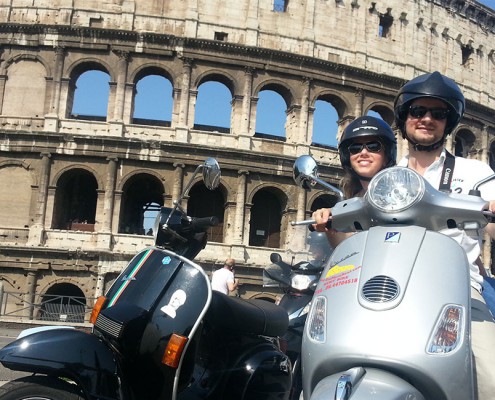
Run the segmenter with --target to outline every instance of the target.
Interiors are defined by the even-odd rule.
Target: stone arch
[[[34,178],[34,174],[24,162],[8,160],[0,164],[0,185],[2,188],[2,206],[0,209],[0,226],[7,227],[27,228],[30,223],[30,205],[33,194],[32,189]]]
[[[161,179],[157,174],[147,171],[129,174],[122,186],[122,196],[119,219],[119,233],[143,235],[147,234],[145,214],[150,210],[157,211],[156,209],[164,205],[164,187]]]
[[[214,81],[224,84],[228,88],[233,98],[236,93],[236,90],[239,86],[237,80],[231,75],[227,72],[222,70],[213,69],[204,72],[197,76],[195,80],[194,84],[191,89],[196,90],[204,83]]]
[[[7,61],[5,71],[7,78],[5,82],[5,89],[3,93],[2,107],[1,114],[6,115],[11,115],[35,117],[41,117],[45,115],[47,108],[47,103],[46,94],[48,89],[47,78],[51,72],[44,59],[38,56],[29,54],[22,54],[12,58]]]
[[[110,81],[114,81],[116,75],[110,65],[103,60],[98,58],[92,57],[87,57],[78,60],[73,63],[67,67],[66,72],[66,77],[70,79],[71,81],[75,78],[80,76],[81,74],[90,70],[95,70],[107,73],[110,77]]]
[[[131,171],[122,177],[119,181],[116,186],[116,191],[122,191],[127,182],[135,175],[144,174],[151,175],[161,182],[165,194],[166,193],[171,193],[171,189],[165,178],[155,170],[147,169],[143,168],[139,168]]]
[[[258,246],[277,248],[281,248],[284,240],[282,233],[283,219],[288,203],[288,196],[279,185],[273,184],[260,184],[250,192],[248,198],[251,205],[251,215],[249,223],[249,245],[257,247]]]
[[[329,89],[324,89],[314,94],[310,102],[311,107],[314,108],[317,100],[321,100],[329,102],[336,110],[340,119],[348,115],[353,113],[353,108],[347,99],[342,94],[337,91]]]
[[[279,79],[271,79],[265,80],[259,83],[253,90],[253,96],[259,97],[259,92],[266,90],[270,90],[275,92],[281,95],[285,102],[288,109],[293,104],[294,100],[294,90],[285,82]]]
[[[47,78],[48,77],[52,76],[51,67],[49,63],[42,57],[38,55],[23,53],[24,54],[19,54],[12,57],[6,60],[2,68],[1,67],[2,74],[6,74],[10,66],[22,60],[36,61],[42,64],[44,67]]]
[[[227,198],[225,188],[221,183],[218,188],[214,190],[208,190],[201,179],[191,186],[187,196],[187,212],[190,217],[210,217],[214,216],[218,218],[219,222],[216,226],[212,226],[207,229],[209,241],[221,243],[224,241],[224,226]]]
[[[464,125],[457,128],[457,130],[453,134],[453,143],[454,151],[455,155],[467,158],[472,151],[475,150],[476,136],[468,126]]]
[[[166,66],[156,63],[148,63],[143,65],[142,65],[131,73],[127,79],[134,84],[144,77],[148,75],[158,75],[163,77],[169,80],[172,84],[172,87],[177,80],[177,78],[173,72]]]
[[[49,321],[58,321],[76,323],[83,323],[85,320],[86,309],[89,308],[87,294],[79,286],[75,280],[62,278],[52,281],[46,285],[44,290],[40,292],[39,298],[40,308],[38,312],[37,319]]]
[[[394,111],[390,104],[382,101],[377,101],[369,104],[367,108],[363,111],[366,116],[369,111],[373,111],[379,114],[384,121],[391,126],[395,123]]]
[[[53,209],[53,215],[51,225],[53,229],[72,230],[80,230],[89,232],[93,232],[96,221],[96,214],[98,198],[98,182],[94,174],[90,172],[88,168],[81,168],[73,167],[65,170],[63,174],[58,174],[58,178],[56,181],[56,188]]]
[[[82,164],[78,163],[76,164],[72,164],[64,167],[59,170],[51,176],[51,180],[50,185],[55,187],[57,183],[62,175],[68,171],[74,169],[81,169],[85,170],[94,176],[97,182],[97,189],[101,189],[105,187],[103,183],[103,179],[101,178],[96,170],[88,164]]]

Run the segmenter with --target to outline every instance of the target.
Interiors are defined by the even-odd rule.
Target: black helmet
[[[385,154],[387,158],[387,163],[385,167],[389,167],[396,164],[397,150],[397,142],[393,131],[387,123],[381,119],[370,116],[363,116],[357,118],[348,125],[345,129],[340,140],[338,147],[341,163],[344,169],[352,172],[350,161],[350,156],[348,148],[356,138],[370,136],[376,137],[385,147]]]
[[[307,237],[307,245],[309,246],[309,250],[313,253],[319,257],[318,261],[323,261],[327,259],[333,251],[332,247],[325,232],[311,231]]]
[[[458,85],[451,79],[435,71],[436,72],[421,75],[407,82],[399,91],[394,102],[394,110],[396,123],[397,127],[401,130],[404,138],[406,138],[405,129],[405,123],[407,116],[409,107],[413,100],[420,98],[433,98],[441,100],[446,104],[450,111],[447,118],[447,122],[444,136],[450,134],[460,121],[464,113],[465,107],[465,99]]]

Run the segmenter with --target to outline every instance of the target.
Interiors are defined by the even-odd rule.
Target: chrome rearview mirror
[[[220,182],[221,175],[221,171],[218,163],[216,159],[212,158],[205,159],[203,166],[203,181],[206,187],[210,190],[215,190],[218,186]]]
[[[314,158],[309,155],[302,155],[295,160],[293,168],[293,177],[296,185],[306,190],[310,190],[317,184],[318,184],[333,192],[339,196],[339,201],[343,200],[344,196],[342,191],[334,186],[322,180],[318,176],[318,165],[314,159]]]

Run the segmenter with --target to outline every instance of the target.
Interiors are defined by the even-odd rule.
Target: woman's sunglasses
[[[436,120],[441,120],[446,119],[449,113],[449,109],[443,108],[429,108],[422,106],[417,105],[409,107],[409,115],[414,118],[421,118],[425,116],[427,112],[430,112],[431,117]]]
[[[382,143],[379,141],[369,141],[371,142],[361,143],[355,143],[351,144],[348,148],[350,154],[354,155],[359,153],[364,149],[362,148],[366,148],[369,152],[376,153],[380,152],[382,148]]]

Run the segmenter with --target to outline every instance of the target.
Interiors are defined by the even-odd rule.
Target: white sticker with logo
[[[385,242],[394,243],[398,243],[400,239],[400,232],[388,232],[386,233]]]

